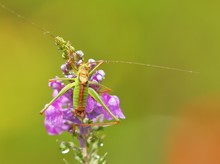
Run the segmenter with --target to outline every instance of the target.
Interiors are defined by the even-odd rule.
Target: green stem
[[[90,157],[89,156],[88,150],[89,148],[87,144],[87,139],[88,141],[89,134],[87,134],[87,130],[85,129],[88,127],[83,127],[83,138],[84,144],[82,148],[81,146],[81,151],[83,156],[84,162],[84,164],[89,164]],[[91,133],[90,131],[89,133]]]

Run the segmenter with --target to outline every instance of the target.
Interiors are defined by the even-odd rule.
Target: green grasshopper
[[[73,107],[75,110],[73,111],[75,116],[80,117],[81,119],[85,118],[85,111],[87,96],[89,95],[92,97],[103,106],[106,111],[116,120],[115,122],[111,122],[95,124],[77,124],[77,126],[91,126],[96,125],[100,126],[107,125],[114,125],[119,123],[120,121],[110,110],[105,104],[101,98],[99,94],[92,88],[88,86],[92,84],[100,87],[99,89],[100,93],[105,92],[109,92],[110,90],[109,88],[103,85],[96,82],[89,81],[90,78],[93,74],[104,62],[103,60],[94,62],[92,63],[99,63],[93,68],[91,67],[90,63],[85,63],[83,62],[78,65],[77,64],[81,59],[77,54],[74,47],[69,43],[71,42],[66,42],[63,38],[59,37],[55,37],[55,43],[58,47],[59,50],[63,51],[63,55],[61,56],[65,59],[68,59],[68,62],[71,68],[71,69],[76,76],[75,78],[61,78],[51,79],[50,81],[58,80],[71,81],[71,83],[67,84],[57,95],[57,96],[53,98],[45,108],[40,111],[40,114],[43,114],[44,112],[50,105],[71,88],[74,88],[73,97]]]
[[[56,100],[62,95],[69,90],[69,89],[74,88],[73,97],[74,106],[75,112],[74,110],[74,115],[79,117],[83,119],[85,116],[85,110],[86,102],[88,94],[92,97],[103,106],[110,115],[116,120],[115,122],[111,122],[95,124],[76,124],[76,126],[91,126],[96,125],[100,126],[107,125],[114,125],[120,123],[120,121],[110,110],[105,104],[101,98],[99,94],[93,88],[89,87],[89,84],[96,85],[100,87],[102,91],[108,92],[111,90],[107,87],[98,83],[90,81],[89,80],[91,76],[97,68],[99,68],[103,63],[103,61],[98,61],[98,65],[94,68],[92,70],[88,63],[81,63],[77,71],[78,72],[74,71],[75,75],[78,75],[74,78],[58,78],[50,80],[50,81],[55,80],[64,80],[73,81],[73,82],[66,85],[57,95],[57,96],[52,99],[46,107],[42,110],[41,110],[40,114],[43,114],[46,109]]]

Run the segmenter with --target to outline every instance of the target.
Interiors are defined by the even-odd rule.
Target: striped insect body
[[[88,95],[88,85],[89,73],[89,68],[87,64],[82,64],[79,68],[79,72],[75,82],[76,85],[75,85],[73,97],[74,103],[74,108],[75,110],[74,115],[76,115],[84,118],[85,116],[85,112],[86,102]]]
[[[95,61],[98,64],[95,66],[93,60],[93,64],[91,66],[91,62],[86,63],[82,62],[79,66],[76,66],[77,70],[69,70],[68,74],[72,74],[77,77],[71,78],[61,78],[51,79],[50,82],[60,80],[65,81],[69,81],[70,83],[65,86],[46,106],[40,113],[43,114],[57,99],[71,89],[73,90],[73,95],[72,99],[73,105],[73,110],[72,110],[74,117],[78,117],[79,118],[83,121],[86,117],[86,113],[85,108],[86,108],[88,95],[89,95],[102,106],[105,110],[112,118],[116,120],[115,122],[108,122],[96,123],[86,124],[82,123],[78,124],[75,124],[75,126],[91,126],[95,125],[97,126],[114,125],[119,123],[120,121],[118,117],[113,114],[111,110],[104,102],[101,97],[102,94],[105,93],[109,92],[111,90],[109,88],[97,82],[102,79],[98,76],[104,75],[104,72],[100,70],[96,71],[103,63],[103,61]],[[93,78],[94,73],[98,72],[97,76],[95,77],[99,80],[95,81],[89,80]]]

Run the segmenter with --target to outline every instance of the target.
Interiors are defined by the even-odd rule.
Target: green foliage
[[[55,39],[55,43],[58,47],[58,50],[60,50],[64,53],[62,55],[63,59],[68,59],[68,56],[70,52],[75,52],[75,48],[73,47],[69,41],[65,41],[62,37],[57,36]]]
[[[106,163],[106,159],[107,153],[106,153],[103,155],[102,156],[98,154],[98,151],[101,146],[102,148],[104,144],[103,143],[104,137],[105,136],[100,134],[100,131],[103,131],[103,126],[102,128],[98,127],[89,127],[88,133],[81,133],[79,129],[76,129],[74,133],[73,134],[73,141],[69,142],[61,141],[59,147],[62,154],[73,153],[76,161],[81,164],[104,164]]]

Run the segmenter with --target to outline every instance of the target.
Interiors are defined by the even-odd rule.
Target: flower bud
[[[61,69],[64,74],[68,74],[69,72],[69,71],[67,67],[66,63],[61,65]]]
[[[83,51],[79,50],[78,50],[75,52],[76,54],[79,58],[83,58],[84,54]]]
[[[99,70],[97,71],[102,77],[103,75],[103,79],[105,76],[105,72],[103,70]]]
[[[84,61],[80,60],[76,63],[77,65],[78,66]]]
[[[94,59],[89,59],[88,62],[89,66],[91,69],[95,67],[96,65],[96,63]]]

